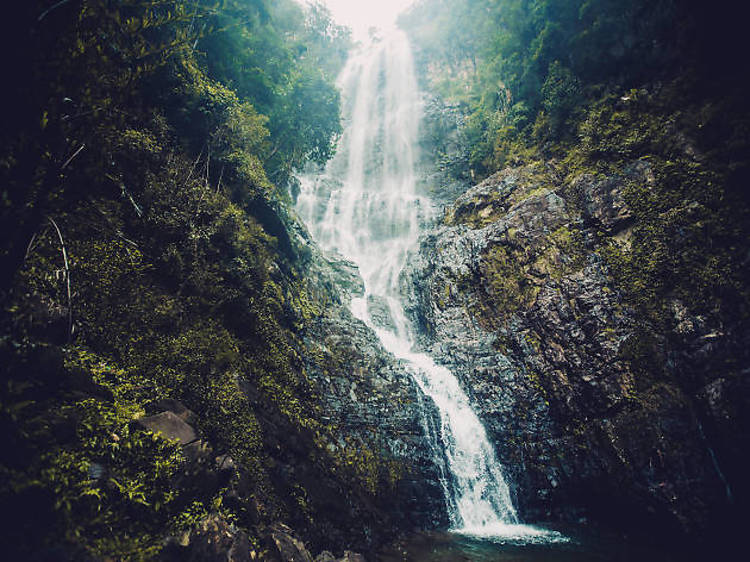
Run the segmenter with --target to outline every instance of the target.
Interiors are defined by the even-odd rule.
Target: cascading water
[[[445,452],[447,474],[443,486],[453,529],[459,532],[488,537],[528,537],[546,534],[542,530],[520,524],[503,474],[485,430],[453,374],[425,354],[412,351],[413,338],[400,301],[398,278],[409,250],[416,245],[421,225],[430,220],[431,202],[416,192],[416,169],[420,103],[409,43],[403,32],[396,31],[350,58],[338,80],[342,91],[345,128],[339,150],[322,175],[302,177],[297,209],[321,247],[341,253],[356,263],[365,282],[365,295],[352,301],[352,312],[375,331],[388,351],[405,361],[420,387],[436,403],[440,416],[440,434],[435,436],[434,450]]]

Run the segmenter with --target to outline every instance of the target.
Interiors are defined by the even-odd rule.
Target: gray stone
[[[333,456],[355,447],[377,452],[377,459],[384,473],[389,462],[400,467],[401,477],[394,483],[395,488],[378,500],[379,509],[389,513],[395,525],[391,532],[447,525],[447,514],[440,481],[440,468],[433,457],[426,433],[427,427],[436,425],[437,411],[429,398],[425,397],[403,364],[383,349],[375,333],[352,315],[345,298],[333,296],[324,314],[311,322],[305,334],[305,370],[321,401],[324,422],[337,428],[336,438],[324,446]],[[318,262],[310,271],[317,278],[316,284],[337,291],[336,275]],[[383,321],[388,322],[385,310],[388,304],[374,301],[369,304],[383,310]],[[344,292],[359,287],[359,283],[349,283]]]
[[[220,470],[236,470],[236,465],[233,460],[231,456],[227,454],[225,454],[215,458],[216,467]]]
[[[149,411],[159,413],[159,412],[170,411],[187,423],[191,424],[195,422],[196,418],[195,414],[190,410],[180,401],[172,399],[161,399],[149,405]]]
[[[207,459],[211,453],[211,449],[207,444],[200,440],[197,440],[182,446],[183,453],[188,461],[193,462],[201,461]]]
[[[367,303],[368,311],[373,322],[378,328],[394,329],[394,323],[388,303],[384,298],[369,294]]]
[[[184,446],[198,439],[195,430],[176,414],[170,411],[166,411],[158,414],[137,419],[137,423],[143,427],[161,435],[168,439],[177,440]]]
[[[172,552],[168,559],[207,562],[248,562],[253,559],[251,555],[249,538],[247,533],[234,527],[219,515],[213,514],[201,520],[179,540],[179,547],[175,544],[170,545]]]
[[[302,541],[295,537],[291,529],[285,525],[277,522],[272,528],[271,533],[271,537],[277,549],[280,558],[282,562],[313,562],[313,558]]]

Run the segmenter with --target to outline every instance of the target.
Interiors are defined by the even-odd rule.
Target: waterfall
[[[546,532],[530,526],[520,525],[503,472],[485,430],[455,376],[446,368],[437,364],[426,354],[413,351],[413,335],[401,303],[398,279],[410,249],[416,246],[421,226],[431,219],[433,204],[416,190],[417,148],[421,107],[409,42],[402,32],[396,31],[350,57],[338,80],[343,96],[344,131],[338,152],[321,175],[302,177],[297,210],[322,248],[342,254],[356,263],[365,283],[365,295],[351,302],[352,312],[374,330],[387,350],[404,362],[424,393],[432,398],[440,414],[440,431],[435,433],[433,447],[447,462],[443,487],[452,528],[458,532],[486,537],[540,536]]]

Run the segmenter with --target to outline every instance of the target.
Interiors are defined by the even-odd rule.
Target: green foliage
[[[551,121],[552,133],[554,134],[574,107],[579,103],[581,92],[580,83],[573,73],[558,61],[554,61],[550,66],[546,79],[541,89],[542,105],[544,111],[548,114]]]
[[[337,464],[316,448],[325,446],[306,435],[326,433],[316,420],[318,403],[303,370],[301,330],[322,310],[326,295],[309,291],[302,254],[290,237],[281,186],[290,172],[312,159],[322,162],[331,155],[340,127],[334,78],[349,39],[319,4],[307,12],[292,0],[268,5],[262,0],[209,1],[90,0],[64,3],[28,2],[3,38],[27,46],[15,61],[18,78],[7,88],[18,109],[2,130],[0,217],[7,242],[2,248],[0,430],[7,448],[0,457],[0,500],[15,516],[3,533],[13,539],[9,557],[152,559],[158,557],[167,536],[182,532],[214,513],[245,528],[294,512],[297,501],[283,494],[286,484],[272,479],[269,440],[292,436],[300,440],[303,455],[321,459],[320,473],[332,474]],[[138,428],[136,420],[165,399],[180,400],[195,413],[194,428],[215,455],[229,454],[242,477],[242,490],[217,488],[212,479],[199,478],[179,446]],[[318,517],[317,505],[308,505],[310,518]],[[69,312],[73,319],[72,338],[66,325]],[[60,227],[62,242],[49,220]]]
[[[342,131],[339,119],[339,95],[337,90],[333,89],[321,74],[309,71],[300,75],[294,82],[274,109],[271,120],[274,140],[274,145],[269,159],[281,154],[285,160],[275,167],[289,173],[302,167],[308,160],[321,164],[332,158],[335,148],[335,141]]]
[[[631,158],[657,151],[667,154],[673,154],[678,150],[675,134],[675,122],[669,107],[665,105],[653,105],[653,101],[645,99],[646,94],[637,90],[632,90],[619,98],[613,95],[605,97],[597,103],[581,122],[578,133],[583,148],[594,157],[605,159]]]
[[[309,7],[306,12],[293,0],[275,2],[267,19],[254,18],[249,25],[238,26],[234,24],[243,12],[242,2],[235,0],[230,7],[221,12],[218,25],[226,28],[226,32],[209,37],[200,44],[205,54],[207,75],[232,87],[242,101],[250,103],[269,117],[270,143],[261,156],[272,181],[282,185],[288,182],[293,172],[300,169],[309,158],[320,163],[330,159],[340,132],[338,92],[333,85],[333,79],[342,65],[349,45],[348,32],[334,24],[327,9],[319,3]]]
[[[73,542],[82,543],[93,553],[104,553],[119,557],[139,557],[153,555],[161,548],[158,527],[168,525],[179,509],[173,504],[178,504],[179,491],[172,488],[182,463],[182,457],[178,447],[143,431],[130,431],[128,424],[133,418],[133,409],[117,403],[110,405],[94,399],[87,399],[63,408],[61,414],[77,422],[76,441],[61,451],[55,451],[42,458],[42,482],[55,494],[55,507],[61,514],[66,530],[66,538]],[[105,473],[96,478],[100,469]]]
[[[468,117],[465,131],[472,169],[480,178],[516,159],[527,157],[527,145],[535,144],[544,149],[573,141],[577,120],[586,104],[598,100],[607,88],[631,89],[651,80],[673,77],[678,68],[699,67],[705,40],[698,30],[702,19],[694,6],[667,0],[652,1],[640,0],[480,0],[456,2],[441,0],[421,0],[400,20],[416,44],[428,88],[450,102],[462,104]],[[463,38],[467,33],[472,37],[457,46],[444,38]]]
[[[68,544],[89,554],[135,559],[151,558],[163,545],[160,529],[170,527],[183,509],[185,498],[177,483],[183,469],[184,461],[179,446],[135,427],[132,422],[144,412],[130,397],[137,394],[138,378],[81,346],[67,350],[56,376],[62,392],[54,395],[33,389],[35,399],[21,416],[12,417],[12,427],[5,418],[4,433],[23,436],[25,450],[31,447],[39,448],[29,464],[16,466],[11,463],[2,465],[3,483],[0,493],[6,504],[25,497],[32,504],[27,507],[49,522],[43,533],[37,533],[35,550]],[[12,529],[24,524],[23,509],[19,509]],[[80,389],[96,389],[98,396],[82,398]],[[2,404],[14,399],[13,392],[3,392]],[[19,540],[12,552],[24,552],[25,542]],[[27,380],[27,385],[35,385],[42,372]],[[49,363],[37,366],[45,370],[51,367]]]

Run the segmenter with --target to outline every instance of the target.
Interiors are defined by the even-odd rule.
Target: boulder
[[[196,415],[181,402],[174,399],[162,399],[151,403],[147,407],[147,411],[150,413],[158,413],[168,411],[173,413],[187,423],[192,425],[196,420]]]
[[[179,540],[173,540],[168,543],[162,553],[161,558],[168,561],[181,562],[248,562],[256,558],[251,551],[249,538],[246,532],[235,527],[218,514],[212,514],[201,520]]]
[[[316,557],[314,562],[366,562],[365,557],[360,554],[352,552],[347,550],[341,558],[336,558],[333,554],[328,551],[324,551]]]
[[[313,562],[313,558],[301,540],[294,536],[293,531],[287,526],[281,523],[275,523],[271,529],[271,537],[276,547],[279,556],[282,562]]]
[[[201,440],[196,440],[182,446],[183,453],[188,461],[193,462],[202,462],[208,459],[211,455],[211,450],[210,446]]]
[[[197,440],[197,435],[193,427],[189,425],[177,414],[171,411],[166,411],[158,414],[141,418],[137,420],[137,424],[144,428],[160,434],[167,439],[177,440],[183,445],[189,444]]]

